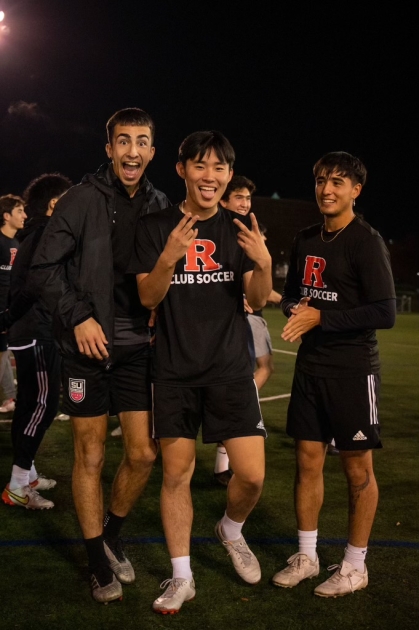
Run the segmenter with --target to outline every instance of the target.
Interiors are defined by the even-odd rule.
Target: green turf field
[[[236,575],[224,550],[214,537],[214,525],[224,512],[226,490],[212,482],[215,447],[198,445],[197,466],[192,485],[195,510],[191,556],[197,588],[196,600],[184,605],[179,615],[163,617],[152,612],[151,603],[158,596],[160,583],[171,575],[170,562],[165,548],[159,514],[159,491],[161,480],[161,462],[158,458],[146,491],[123,530],[127,554],[136,569],[137,583],[124,587],[124,600],[106,606],[95,603],[89,595],[85,555],[71,497],[72,438],[69,423],[55,421],[47,434],[38,456],[38,470],[58,480],[57,488],[44,494],[56,502],[53,510],[36,512],[0,504],[1,629],[144,630],[170,628],[178,630],[298,630],[302,629],[407,630],[418,626],[419,511],[418,507],[419,333],[419,314],[399,315],[394,330],[379,332],[383,370],[381,414],[383,450],[375,454],[375,468],[380,490],[380,501],[367,558],[370,584],[366,590],[333,600],[313,597],[313,587],[327,578],[327,566],[341,561],[346,533],[346,487],[338,457],[326,457],[326,493],[319,526],[321,574],[291,590],[271,587],[270,578],[296,550],[296,529],[293,510],[293,486],[294,464],[293,446],[284,429],[288,397],[261,402],[269,437],[266,442],[267,470],[263,496],[245,526],[244,534],[261,563],[263,575],[261,583],[253,587],[244,584]],[[295,355],[275,351],[275,373],[261,393],[262,399],[289,394]],[[266,314],[275,350],[295,352],[296,346],[282,342],[279,335],[286,320],[279,309],[266,308]],[[9,479],[11,463],[10,424],[0,423],[0,473],[3,487]],[[104,490],[107,497],[121,453],[121,440],[109,436],[104,474]],[[117,424],[115,418],[110,418],[109,433]]]

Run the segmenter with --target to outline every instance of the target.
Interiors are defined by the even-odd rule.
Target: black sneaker
[[[233,475],[233,471],[231,469],[227,469],[227,470],[217,473],[214,472],[214,480],[225,487],[228,486],[229,482]]]
[[[127,558],[124,553],[122,540],[118,537],[115,541],[105,540],[104,545],[105,552],[109,560],[110,567],[119,581],[124,584],[129,584],[135,582],[135,573],[131,563]]]
[[[90,570],[90,576],[92,597],[99,603],[106,603],[118,599],[122,599],[122,587],[120,582],[116,578],[109,566],[104,565]]]

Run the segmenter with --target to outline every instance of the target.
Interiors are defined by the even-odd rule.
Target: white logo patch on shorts
[[[74,402],[79,403],[83,401],[85,397],[85,379],[75,379],[69,378],[69,395],[70,399]]]
[[[367,440],[367,437],[361,432],[363,431],[358,431],[353,438],[353,441]]]
[[[265,430],[265,428],[264,423],[262,418],[261,418],[256,427],[258,429]]]

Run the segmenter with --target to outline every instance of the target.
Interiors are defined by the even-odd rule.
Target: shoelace
[[[164,580],[160,585],[160,587],[163,591],[167,586],[167,592],[163,594],[168,598],[172,596],[176,593],[177,588],[180,587],[184,580],[179,578],[171,578]]]
[[[328,579],[335,584],[339,583],[342,579],[348,579],[349,585],[352,593],[354,593],[354,591],[352,586],[351,573],[344,577],[340,572],[341,567],[342,569],[342,565],[338,564],[334,564],[327,567],[328,572],[329,571],[334,571],[339,570],[339,574],[337,571],[332,577]]]
[[[251,561],[251,554],[250,550],[245,542],[241,541],[238,543],[234,543],[230,541],[225,541],[224,543],[229,549],[228,553],[234,552],[238,554],[242,560],[244,565],[247,566]]]

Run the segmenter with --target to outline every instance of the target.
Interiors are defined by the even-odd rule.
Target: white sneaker
[[[178,613],[183,603],[193,600],[196,593],[195,584],[193,579],[174,578],[163,581],[160,586],[161,590],[167,587],[163,594],[153,602],[153,609],[156,613],[165,614],[173,614]]]
[[[115,437],[120,436],[122,436],[122,431],[121,426],[116,427],[111,433],[111,436]]]
[[[3,401],[0,407],[0,413],[7,413],[11,412],[15,410],[15,401],[12,397],[12,399],[8,399]]]
[[[56,415],[54,419],[60,421],[68,421],[70,420],[70,416],[68,414],[62,413],[60,413]]]
[[[274,575],[271,582],[275,585],[286,588],[291,588],[297,585],[304,579],[314,577],[319,574],[319,560],[317,555],[315,561],[312,561],[306,554],[296,553],[287,560],[288,566]]]
[[[56,480],[46,478],[43,474],[39,473],[37,479],[30,483],[29,486],[37,491],[42,491],[49,490],[55,487],[57,483]]]
[[[226,549],[236,571],[241,578],[248,583],[255,584],[261,580],[261,571],[259,563],[256,557],[248,546],[243,536],[242,536],[236,541],[230,541],[226,540],[221,527],[221,520],[215,525],[215,533],[217,537]]]
[[[364,588],[368,585],[368,574],[366,566],[363,573],[359,572],[351,563],[343,560],[341,565],[332,565],[328,567],[329,572],[336,569],[335,573],[324,582],[315,588],[314,594],[321,597],[334,597],[343,596]]]
[[[12,490],[11,491],[8,483],[2,494],[2,499],[5,504],[13,506],[16,505],[29,509],[38,510],[54,508],[54,504],[53,502],[43,498],[40,494],[29,485]]]

